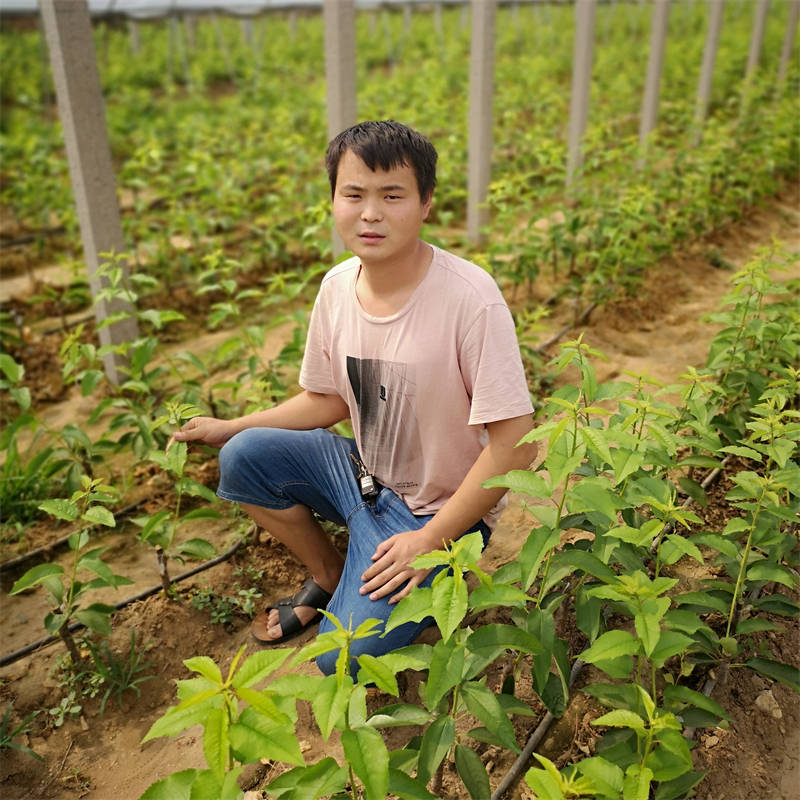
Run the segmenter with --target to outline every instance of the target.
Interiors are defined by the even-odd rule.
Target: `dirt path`
[[[180,661],[204,653],[226,666],[237,649],[249,640],[246,624],[239,619],[228,629],[209,623],[207,613],[156,597],[121,611],[115,623],[114,645],[124,647],[134,625],[139,642],[159,642],[158,649],[150,652],[158,678],[142,685],[142,699],[120,710],[112,699],[101,719],[97,701],[86,704],[82,714],[51,733],[32,737],[29,746],[46,758],[46,766],[12,752],[0,769],[0,793],[5,800],[85,797],[94,800],[136,800],[152,782],[180,769],[204,766],[199,729],[193,729],[174,739],[138,744],[154,720],[175,700],[173,680],[189,676]],[[583,330],[585,340],[609,358],[597,368],[601,381],[629,372],[646,374],[668,385],[679,377],[688,365],[703,366],[714,327],[702,322],[702,316],[717,309],[730,284],[731,271],[712,267],[708,254],[716,247],[720,257],[739,269],[751,258],[756,248],[776,236],[798,255],[791,272],[800,278],[800,214],[796,192],[764,210],[756,211],[743,222],[652,268],[636,300],[597,311]],[[755,797],[771,800],[790,800],[800,781],[797,731],[800,714],[797,696],[779,686],[772,689],[782,712],[780,719],[754,705],[757,687],[737,685],[727,700],[742,706],[732,736],[703,739],[699,759],[713,772],[697,792],[700,800],[743,800]],[[236,556],[233,560],[197,577],[196,584],[224,588],[236,582],[235,568],[249,564],[265,570],[262,588],[265,600],[275,599],[300,582],[301,569],[269,540],[265,544]],[[17,709],[47,708],[56,702],[58,686],[50,673],[60,647],[52,647],[0,670],[3,697],[16,697]],[[513,497],[484,557],[489,572],[515,557],[531,526],[530,519]],[[24,604],[4,596],[2,654],[41,636],[40,614],[25,597]],[[138,549],[134,558],[129,551],[126,573],[140,563],[141,584],[153,584],[154,570]],[[311,759],[327,750],[307,719],[306,757]],[[65,420],[76,410],[68,404],[55,405],[48,413]],[[750,759],[745,772],[729,760],[745,751]],[[213,342],[214,334],[193,344],[198,351]],[[514,797],[531,796],[523,785]],[[561,321],[556,317],[548,323],[557,331]],[[300,644],[314,635],[310,632],[294,642]]]

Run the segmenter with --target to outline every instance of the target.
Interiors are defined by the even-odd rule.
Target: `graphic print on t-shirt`
[[[396,476],[391,488],[401,493],[417,487],[422,467],[422,448],[416,414],[416,383],[413,365],[376,359],[362,359],[347,356],[347,374],[359,412],[359,436],[362,459],[375,473]]]

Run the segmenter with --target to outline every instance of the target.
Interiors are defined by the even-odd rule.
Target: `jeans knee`
[[[338,659],[339,651],[330,651],[321,655],[316,658],[316,663],[320,671],[326,676],[334,674],[336,670],[336,663]]]

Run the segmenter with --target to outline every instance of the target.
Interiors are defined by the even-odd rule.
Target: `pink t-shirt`
[[[511,314],[493,278],[485,270],[435,246],[427,274],[402,309],[389,317],[374,317],[364,311],[355,293],[360,264],[358,257],[350,258],[335,267],[324,276],[312,313],[299,384],[308,391],[342,396],[349,406],[356,443],[364,464],[380,483],[400,495],[414,514],[433,514],[453,495],[488,440],[484,424],[533,412]],[[483,519],[492,527],[503,505],[499,505]]]

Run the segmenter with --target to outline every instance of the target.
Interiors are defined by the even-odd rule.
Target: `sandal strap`
[[[294,607],[299,606],[309,606],[316,609],[322,609],[326,608],[332,598],[332,594],[328,592],[318,585],[312,578],[308,578],[298,592],[289,600],[289,604]],[[280,605],[281,601],[277,604]]]

